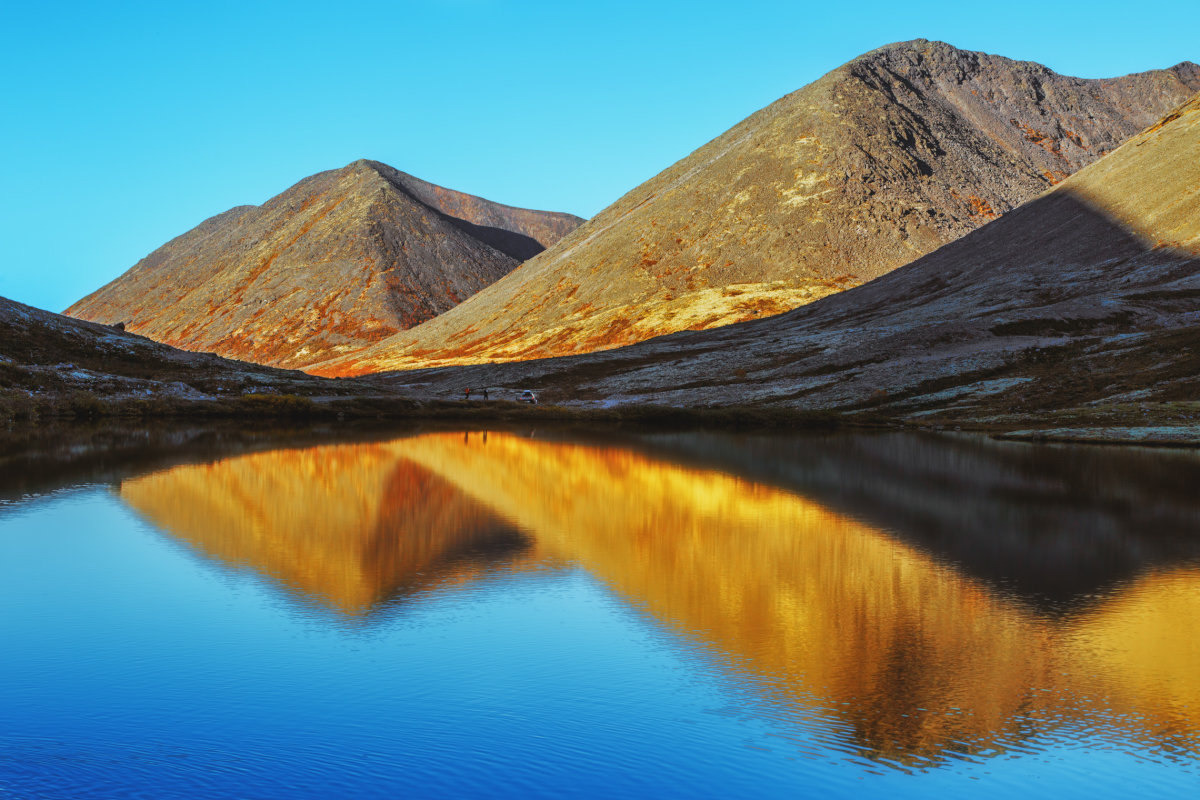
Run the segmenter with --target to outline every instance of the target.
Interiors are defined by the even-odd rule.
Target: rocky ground
[[[298,371],[278,369],[219,357],[213,354],[182,351],[115,327],[77,320],[0,298],[0,420],[82,412],[89,415],[122,405],[152,414],[202,407],[204,403],[262,398],[263,410],[282,404],[284,398],[348,399],[353,398],[379,399],[398,398],[393,390],[356,381],[320,379]]]

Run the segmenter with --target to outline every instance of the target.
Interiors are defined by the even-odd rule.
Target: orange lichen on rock
[[[971,208],[970,213],[972,217],[984,217],[989,219],[996,218],[998,215],[994,210],[989,202],[974,195],[969,195],[967,199]]]

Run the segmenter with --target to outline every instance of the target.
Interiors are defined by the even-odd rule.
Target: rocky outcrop
[[[570,215],[513,208],[429,184],[378,162],[357,161],[342,169],[312,175],[261,206],[240,206],[210,219],[152,253],[119,278],[70,307],[66,313],[86,320],[126,324],[130,330],[184,349],[206,351],[265,364],[299,367],[365,346],[446,311],[551,244],[582,221]]]
[[[1059,75],[1041,65],[961,50],[942,43],[919,40],[885,47],[862,56],[762,110],[618,200],[552,248],[446,314],[358,353],[315,366],[316,373],[342,375],[443,365],[526,359],[609,349],[673,331],[708,328],[777,314],[879,277],[954,240],[1026,202],[1112,150],[1200,88],[1200,67],[1190,64],[1113,79],[1087,80]]]

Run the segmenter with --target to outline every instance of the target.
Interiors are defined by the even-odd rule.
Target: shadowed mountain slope
[[[94,391],[110,398],[155,395],[191,399],[261,390],[312,395],[340,395],[364,391],[370,387],[317,378],[301,372],[236,361],[207,353],[186,352],[130,332],[45,311],[0,297],[0,412],[4,411],[4,397],[65,395],[78,390]]]
[[[1037,415],[1087,403],[1092,410],[1137,401],[1182,401],[1200,398],[1200,330],[1196,327],[1200,294],[1200,94],[1109,155],[1023,207],[905,267],[866,285],[774,318],[708,331],[675,334],[618,350],[578,357],[408,373],[394,380],[429,393],[451,393],[461,385],[541,388],[549,401],[647,402],[694,405],[748,402],[804,408],[878,409],[914,416],[934,412],[963,417]]]
[[[1061,76],[1040,65],[958,50],[946,44],[920,40],[888,46],[860,57],[755,114],[614,203],[555,246],[444,316],[378,343],[362,353],[316,365],[315,373],[342,374],[532,358],[603,350],[679,330],[708,328],[779,313],[873,279],[936,249],[1035,196],[1110,151],[1200,89],[1200,67],[1192,64],[1113,79],[1089,80]]]
[[[266,364],[299,367],[366,345],[446,311],[556,241],[581,221],[570,215],[513,208],[429,184],[378,162],[357,161],[342,169],[312,175],[261,206],[240,206],[210,219],[152,253],[119,278],[68,308],[66,314],[104,323],[125,322],[131,330],[184,349],[207,351]]]

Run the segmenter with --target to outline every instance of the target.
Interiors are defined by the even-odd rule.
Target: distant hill
[[[886,46],[858,58],[757,113],[629,193],[548,250],[446,314],[354,354],[315,365],[314,373],[346,375],[443,365],[526,359],[602,350],[685,329],[702,329],[777,314],[879,277],[995,219],[1101,157],[1200,89],[1200,67],[1189,62],[1168,69],[1110,79],[1088,80],[1059,75],[1041,65],[959,50],[944,43],[919,40]]]
[[[685,406],[740,404],[890,413],[911,418],[1034,419],[1048,425],[1080,415],[1097,422],[1153,424],[1157,418],[1200,420],[1200,327],[1196,326],[1200,291],[1200,99],[1197,95],[1112,153],[1018,209],[919,260],[870,283],[773,318],[708,331],[679,333],[620,349],[578,357],[403,373],[393,380],[432,395],[451,394],[459,385],[541,389],[544,401],[610,404],[645,402]]]
[[[361,347],[444,312],[558,240],[582,221],[572,215],[512,208],[427,183],[381,163],[362,160],[341,169],[312,175],[261,206],[241,206],[212,218],[155,251],[117,279],[66,309],[68,315],[104,323],[125,322],[130,330],[171,345],[272,365],[300,367]]]

